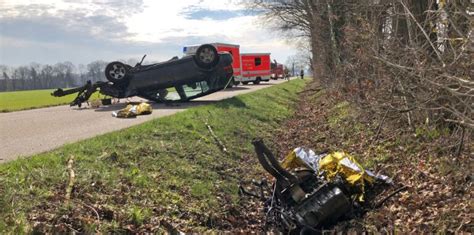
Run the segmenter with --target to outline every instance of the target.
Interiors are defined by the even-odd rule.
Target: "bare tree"
[[[92,80],[92,82],[100,81],[104,81],[105,79],[105,75],[103,71],[105,70],[105,67],[107,63],[103,61],[95,61],[93,62],[92,62],[87,65],[88,75],[87,73],[88,77]]]
[[[429,0],[425,1],[405,0],[365,0],[361,1],[349,0],[252,0],[250,5],[264,12],[265,18],[291,37],[298,36],[308,41],[313,71],[324,86],[336,89],[360,105],[371,109],[392,110],[407,121],[407,125],[415,130],[417,123],[429,122],[438,125],[446,125],[453,130],[460,128],[474,128],[473,111],[474,99],[473,65],[474,31],[474,9],[469,1],[449,0]]]

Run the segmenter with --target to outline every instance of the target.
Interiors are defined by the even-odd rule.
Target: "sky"
[[[69,61],[75,64],[86,64],[96,60],[112,61],[117,60],[139,59],[147,53],[146,61],[160,61],[167,60],[174,56],[182,56],[182,46],[216,42],[239,44],[242,52],[272,52],[272,58],[283,63],[288,56],[296,53],[295,48],[288,44],[273,28],[264,25],[257,11],[249,11],[236,0],[0,0],[0,64],[12,66],[27,65],[33,62],[44,64],[54,64],[58,62]]]

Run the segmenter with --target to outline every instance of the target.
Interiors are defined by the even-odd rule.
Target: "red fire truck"
[[[271,76],[270,61],[270,53],[241,53],[242,71],[242,76],[241,81],[243,84],[247,84],[252,81],[254,84],[258,84],[262,81],[269,81]]]
[[[233,59],[233,63],[232,64],[234,77],[233,78],[233,84],[229,84],[231,86],[240,82],[242,77],[241,68],[240,47],[239,45],[222,43],[209,43],[214,46],[215,46],[218,52],[228,52],[232,55]],[[197,49],[200,45],[196,45],[198,46],[186,46],[183,48],[183,52],[186,56],[187,55],[195,54]]]
[[[276,80],[281,78],[282,80],[284,77],[284,68],[283,64],[280,64],[275,61],[274,63],[271,63],[271,78]]]
[[[239,45],[223,43],[209,43],[214,46],[215,46],[218,52],[228,52],[232,54],[233,60],[232,66],[233,68],[233,83],[229,84],[230,87],[235,84],[242,82],[243,84],[247,84],[252,81],[254,84],[258,84],[262,81],[269,81],[271,74],[270,63],[270,53],[240,53],[240,47]],[[190,55],[195,54],[197,49],[199,45],[197,46],[187,46],[183,47],[183,53],[186,55]]]

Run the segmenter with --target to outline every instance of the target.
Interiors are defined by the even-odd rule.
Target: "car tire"
[[[242,82],[243,85],[246,85],[250,82]]]
[[[259,77],[256,79],[257,80],[252,83],[256,85],[260,84],[261,80],[261,78]]]
[[[130,66],[126,65],[121,62],[115,61],[108,64],[105,69],[105,75],[107,80],[114,83],[114,84],[123,82],[127,80],[127,76],[130,69]]]
[[[194,57],[197,65],[202,68],[209,69],[217,65],[219,59],[217,50],[213,45],[207,44],[203,44],[205,45],[202,45],[198,48]]]

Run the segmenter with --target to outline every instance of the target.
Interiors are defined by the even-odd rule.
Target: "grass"
[[[64,146],[56,150],[0,165],[0,219],[0,232],[21,233],[34,231],[43,232],[66,232],[74,230],[81,232],[126,232],[157,231],[163,220],[179,225],[180,229],[191,231],[225,230],[229,211],[239,211],[238,182],[242,180],[262,177],[262,172],[255,158],[251,141],[254,137],[271,138],[283,121],[293,114],[298,92],[306,85],[304,80],[293,81],[229,99],[210,105],[193,108],[175,115],[158,119],[133,127]],[[75,160],[73,167],[76,176],[70,202],[65,202],[65,192],[69,179],[66,161],[73,155]],[[206,120],[227,148],[228,154],[221,151],[204,124]]]
[[[75,98],[75,94],[68,95],[63,97],[54,97],[50,95],[55,89],[46,89],[44,90],[16,91],[10,92],[0,92],[0,112],[7,112],[38,108],[45,107],[55,106],[59,105],[68,104]]]

